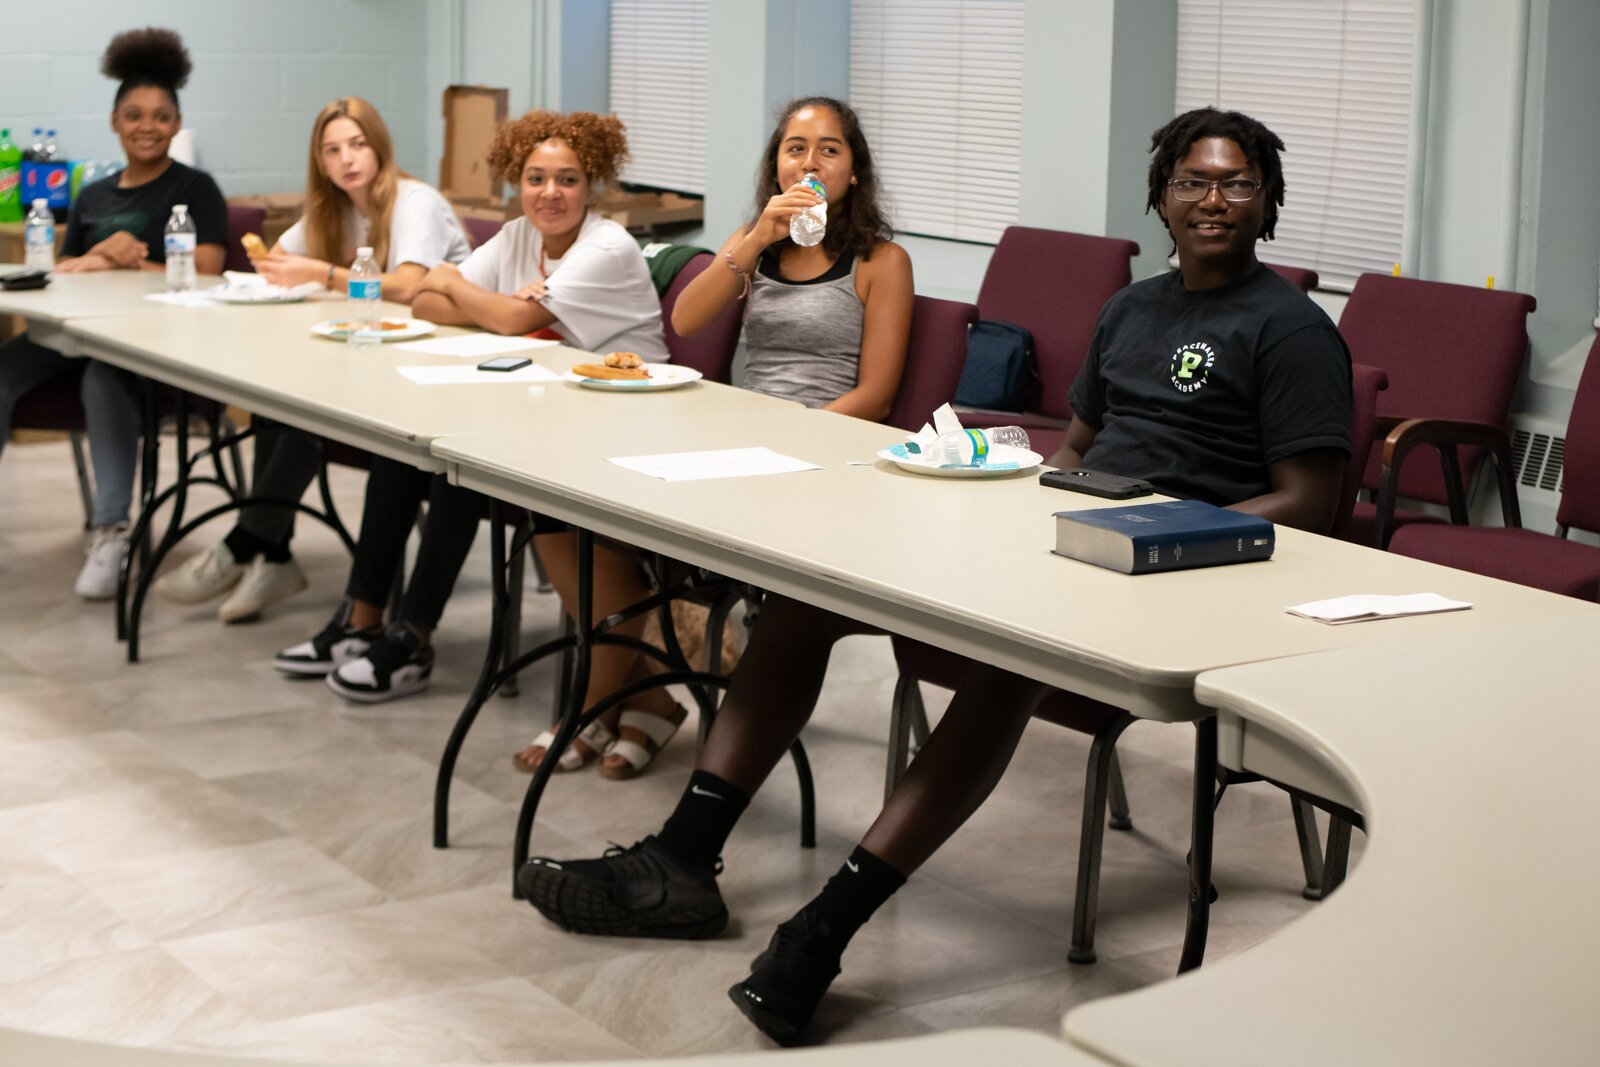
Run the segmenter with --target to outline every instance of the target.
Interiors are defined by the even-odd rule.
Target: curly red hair
[[[487,159],[488,165],[514,186],[521,181],[523,165],[531,152],[542,142],[554,139],[564,142],[574,151],[590,185],[612,181],[628,157],[628,148],[624,124],[614,115],[603,116],[590,112],[562,113],[535,109],[517,119],[506,122],[497,129]]]

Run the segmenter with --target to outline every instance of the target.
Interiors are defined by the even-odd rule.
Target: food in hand
[[[247,255],[252,262],[258,261],[268,256],[268,249],[264,241],[257,233],[246,233],[239,239]]]
[[[636,354],[629,352],[614,352],[605,356],[603,363],[575,365],[572,370],[580,376],[593,379],[626,380],[647,380],[649,376],[643,360]]]

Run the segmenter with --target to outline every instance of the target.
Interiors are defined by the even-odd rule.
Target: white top
[[[415,263],[429,270],[442,262],[461,263],[470,255],[470,245],[453,210],[441,194],[424,182],[402,177],[399,184],[390,224],[390,241],[384,273],[394,272],[403,263]],[[343,221],[346,235],[358,246],[369,245],[370,222],[346,199]],[[308,255],[303,216],[280,237],[279,243],[285,252],[297,255]]]
[[[590,212],[581,224],[576,241],[561,259],[545,259],[541,273],[542,234],[524,217],[509,222],[490,240],[473,252],[461,268],[462,277],[476,286],[508,295],[543,277],[547,279],[547,295],[541,304],[556,317],[555,328],[575,347],[599,353],[621,350],[630,351],[653,363],[669,359],[662,328],[659,301],[645,261],[636,241],[617,223]]]

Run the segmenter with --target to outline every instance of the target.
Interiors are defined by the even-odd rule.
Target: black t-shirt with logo
[[[1268,268],[1260,267],[1244,280],[1223,288],[1191,292],[1184,289],[1178,270],[1133,284],[1114,295],[1101,312],[1087,359],[1068,396],[1075,415],[1098,432],[1082,463],[1091,469],[1149,480],[1165,494],[1226,506],[1269,492],[1268,464],[1317,447],[1349,451],[1350,354],[1332,321],[1306,295]]]
[[[118,231],[127,231],[147,245],[151,262],[164,263],[164,231],[174,204],[185,204],[196,228],[197,244],[227,244],[227,206],[219,187],[209,175],[174,160],[160,176],[142,185],[126,189],[118,188],[119,174],[92,183],[81,189],[69,216],[62,254],[73,257],[86,254],[92,247]]]

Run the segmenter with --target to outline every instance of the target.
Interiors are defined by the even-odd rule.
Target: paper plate
[[[587,378],[570,370],[565,373],[566,380],[587,388],[605,391],[632,392],[668,390],[679,387],[702,378],[702,374],[693,368],[674,364],[649,364],[645,367],[650,376],[648,379],[603,379]]]
[[[423,320],[385,316],[382,320],[385,324],[398,324],[393,328],[381,330],[379,335],[384,342],[409,340],[432,334],[437,328],[434,323]],[[311,332],[317,336],[344,341],[347,337],[347,320],[335,319],[317,323],[311,327]]]
[[[1042,462],[1043,457],[1036,452],[998,444],[992,449],[990,462],[983,467],[943,467],[930,464],[912,456],[904,450],[904,445],[893,445],[877,452],[878,458],[889,461],[908,471],[929,476],[953,478],[987,478],[1011,476],[1031,470]]]
[[[217,301],[230,304],[281,304],[303,302],[307,297],[307,292],[273,286],[240,288],[219,286],[205,292],[207,296]]]

